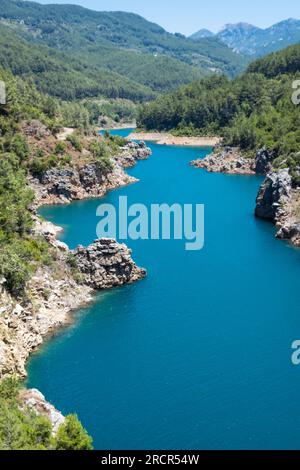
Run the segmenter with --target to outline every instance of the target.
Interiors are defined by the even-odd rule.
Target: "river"
[[[261,177],[213,174],[188,166],[189,161],[206,155],[210,149],[159,146],[151,143],[153,155],[129,171],[140,182],[109,193],[102,201],[116,204],[120,195],[128,196],[129,203],[205,203],[205,245],[203,250],[196,252],[185,251],[183,241],[128,241],[136,262],[149,270],[147,279],[133,285],[98,294],[93,304],[78,312],[76,324],[60,333],[31,358],[28,369],[29,373],[28,386],[40,389],[53,404],[65,414],[75,411],[93,438],[96,449],[279,449],[300,448],[300,368],[291,364],[291,343],[300,337],[300,309],[299,304],[300,252],[284,242],[274,239],[274,226],[253,217],[255,197],[261,181]],[[96,209],[100,200],[86,200],[64,206],[44,207],[40,212],[44,217],[65,228],[61,238],[72,248],[79,244],[88,244],[96,238]],[[122,130],[125,136],[130,130]]]

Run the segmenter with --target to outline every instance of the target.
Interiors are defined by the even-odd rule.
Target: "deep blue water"
[[[95,448],[102,449],[276,449],[300,448],[300,369],[291,364],[291,342],[300,337],[300,313],[299,300],[300,252],[274,238],[274,229],[271,224],[253,218],[255,198],[261,179],[257,177],[233,176],[207,173],[189,166],[187,162],[208,152],[195,148],[165,147],[152,144],[153,156],[130,171],[140,182],[110,193],[104,200],[114,203],[120,195],[127,195],[130,202],[205,203],[205,248],[199,252],[186,252],[182,241],[129,241],[135,260],[149,270],[146,281],[97,295],[95,303],[79,312],[77,324],[62,332],[31,359],[29,366],[29,386],[38,388],[64,413],[76,412],[94,438]],[[95,213],[99,201],[91,200],[63,206],[45,208],[40,211],[46,218],[64,226],[65,230],[61,238],[73,248],[78,244],[87,244],[96,238],[95,230],[97,221]]]

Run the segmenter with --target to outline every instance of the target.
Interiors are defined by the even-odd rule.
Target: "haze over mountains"
[[[284,48],[290,45],[295,44],[300,42],[300,20],[290,18],[280,22],[266,29],[262,29],[247,23],[228,24],[219,32],[215,34],[203,28],[189,37],[194,40],[200,40],[207,37],[219,39],[231,48],[236,51],[247,56],[258,57]]]

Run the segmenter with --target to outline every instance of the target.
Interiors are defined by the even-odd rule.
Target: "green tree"
[[[56,450],[92,450],[92,440],[85,430],[82,425],[79,421],[76,415],[68,415],[65,421],[59,428],[56,438],[56,442],[55,446]]]

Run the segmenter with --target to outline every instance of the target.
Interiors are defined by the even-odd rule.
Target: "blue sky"
[[[65,3],[78,4],[94,10],[115,10],[128,11],[140,14],[149,20],[158,23],[170,32],[180,32],[186,34],[190,34],[202,28],[207,28],[217,32],[225,23],[235,23],[241,21],[249,22],[261,27],[266,27],[280,21],[291,17],[300,19],[300,0],[251,0],[246,2],[241,0],[110,0],[106,1],[102,0],[39,0],[39,3]]]

